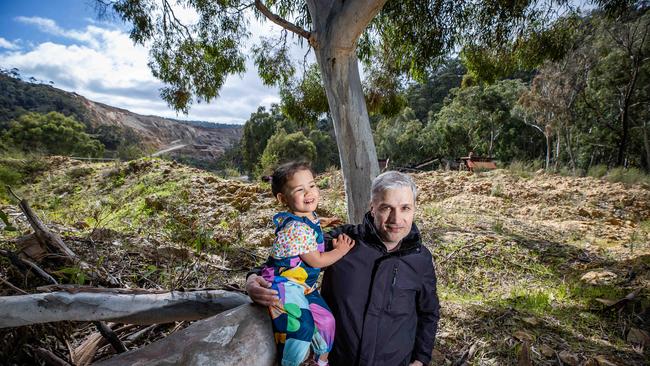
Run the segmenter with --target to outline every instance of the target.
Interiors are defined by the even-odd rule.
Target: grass
[[[535,172],[542,168],[543,162],[539,161],[526,162],[516,161],[511,162],[507,169],[510,173],[514,175],[519,177],[528,179],[534,176]]]
[[[628,168],[628,169],[617,167],[619,168],[614,168],[608,171],[604,178],[606,180],[613,183],[622,183],[627,186],[635,184],[641,184],[650,185],[650,176],[635,168]]]

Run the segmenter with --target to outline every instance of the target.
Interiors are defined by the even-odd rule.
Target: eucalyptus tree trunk
[[[333,121],[345,184],[348,218],[351,223],[361,223],[369,205],[371,180],[379,173],[378,162],[360,77],[356,49],[358,39],[366,27],[383,6],[386,0],[351,1],[309,0],[307,2],[314,28],[310,36],[310,43],[314,48],[320,68]]]
[[[646,171],[650,173],[650,139],[648,135],[648,130],[650,129],[650,125],[649,125],[647,120],[644,120],[643,125],[643,139],[646,155]]]

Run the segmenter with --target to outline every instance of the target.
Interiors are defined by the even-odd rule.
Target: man
[[[421,242],[420,234],[413,221],[416,205],[417,189],[412,179],[407,174],[392,171],[381,174],[373,180],[371,190],[371,206],[361,225],[342,225],[330,233],[332,238],[344,233],[355,240],[356,244],[348,254],[326,270],[323,278],[321,294],[331,309],[336,321],[334,345],[329,357],[331,366],[365,365],[382,366],[410,365],[415,366],[427,365],[430,361],[439,319],[439,304],[436,289],[436,280],[431,253]],[[277,294],[262,277],[253,274],[247,279],[246,289],[254,302],[268,306],[277,300]],[[328,245],[331,250],[331,239]]]

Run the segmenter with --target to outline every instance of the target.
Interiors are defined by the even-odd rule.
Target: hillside
[[[592,178],[575,178],[544,174],[517,174],[504,170],[472,175],[466,172],[428,172],[414,175],[420,190],[416,220],[436,265],[442,314],[435,355],[436,364],[515,365],[524,348],[538,365],[580,365],[642,365],[650,362],[648,347],[650,324],[650,187],[639,185],[627,186]],[[278,209],[267,184],[234,182],[181,164],[157,159],[143,159],[126,163],[87,164],[75,160],[51,157],[17,190],[78,255],[114,276],[120,283],[116,286],[171,289],[211,287],[232,289],[243,286],[246,271],[266,258],[273,235],[271,217]],[[21,364],[33,359],[30,347],[43,346],[65,359],[68,355],[66,340],[74,349],[95,329],[87,323],[64,323],[0,330],[2,358]],[[342,217],[345,211],[341,172],[331,171],[316,178],[323,191],[319,215]],[[36,287],[45,283],[33,274],[24,276],[1,257],[0,276],[29,292],[37,292]],[[109,286],[85,274],[80,281],[79,270],[63,270],[45,262],[43,266],[62,282]],[[128,345],[133,349],[163,336],[186,324],[174,324],[156,327],[144,338]],[[14,203],[1,205],[13,224],[25,233],[28,225]],[[4,232],[0,248],[15,250],[18,233]],[[0,284],[1,295],[14,295],[16,290]],[[112,353],[108,345],[98,351],[96,360]]]
[[[0,130],[11,120],[26,112],[37,112],[44,113],[55,111],[68,115],[72,115],[85,124],[90,132],[100,136],[101,126],[109,126],[120,135],[119,140],[137,139],[140,146],[154,151],[162,149],[172,144],[186,144],[185,148],[175,151],[172,155],[189,157],[198,160],[211,160],[221,155],[224,150],[239,140],[242,134],[242,127],[237,125],[214,124],[197,121],[184,121],[154,116],[144,116],[122,109],[92,101],[78,94],[64,91],[45,84],[29,83],[0,73]]]

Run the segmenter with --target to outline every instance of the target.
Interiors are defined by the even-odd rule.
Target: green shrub
[[[16,187],[28,182],[40,172],[47,169],[48,165],[47,161],[40,156],[36,155],[27,155],[21,152],[12,151],[14,152],[4,154],[0,159],[0,199],[4,200],[8,199],[8,192],[5,186]]]
[[[617,183],[619,182],[625,185],[640,184],[650,184],[650,177],[642,172],[638,169],[634,168],[630,168],[626,169],[621,167],[619,167],[610,170],[604,178],[608,181],[613,183]]]
[[[522,161],[514,160],[509,164],[508,170],[513,174],[520,177],[525,178],[530,178],[535,171],[535,169],[532,163],[527,163]]]
[[[604,177],[607,173],[607,166],[605,165],[595,165],[590,167],[587,173],[588,176],[591,177],[596,178],[600,178]]]
[[[61,155],[102,156],[104,145],[85,132],[85,126],[72,116],[69,117],[57,112],[52,112],[45,114],[31,112],[22,115],[9,123],[9,127],[4,133],[2,137],[11,144],[26,152],[41,151],[51,154]]]

